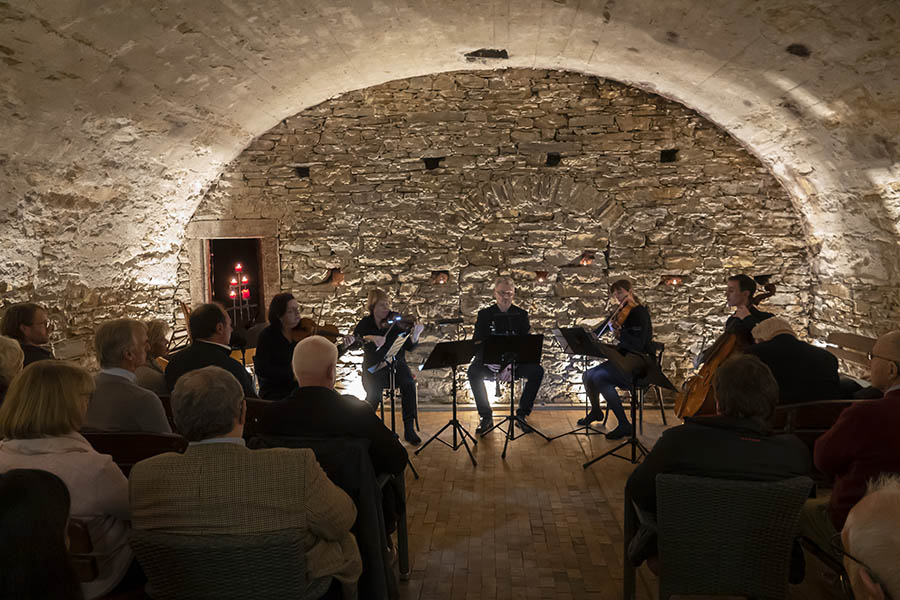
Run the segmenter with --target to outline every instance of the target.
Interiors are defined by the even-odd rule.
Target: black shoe
[[[405,440],[412,445],[419,445],[422,441],[420,437],[416,433],[413,427],[405,427],[404,438]]]
[[[612,440],[616,440],[631,436],[633,427],[627,426],[619,425],[613,430],[605,434],[606,439]]]
[[[475,430],[475,434],[481,436],[485,435],[485,433],[493,427],[493,421],[492,417],[482,417],[479,424]]]
[[[577,425],[582,426],[588,425],[593,422],[602,420],[602,416],[598,413],[592,411],[583,418],[577,420]]]
[[[529,433],[534,431],[532,427],[524,420],[524,416],[515,421],[517,427],[525,433]]]

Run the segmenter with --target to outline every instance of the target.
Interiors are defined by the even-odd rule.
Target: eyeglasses
[[[871,580],[882,588],[885,600],[892,600],[886,586],[868,565],[844,550],[841,540],[841,533],[838,533],[831,537],[831,548],[834,554],[844,557],[859,565],[861,568],[865,569]],[[847,574],[841,574],[840,579],[841,589],[844,597],[852,600],[854,597],[853,591]]]
[[[871,362],[873,358],[878,358],[885,361],[894,363],[900,371],[900,361],[887,357],[876,354],[870,351],[867,355],[869,361]]]

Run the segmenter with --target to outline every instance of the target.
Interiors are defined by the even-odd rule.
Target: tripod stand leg
[[[449,427],[453,426],[453,421],[451,421],[446,424],[436,433],[419,447],[419,448],[415,450],[414,454],[417,455],[422,451],[432,442],[436,439]]]

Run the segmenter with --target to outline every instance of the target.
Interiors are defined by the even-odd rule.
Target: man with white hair
[[[295,348],[292,360],[292,367],[299,386],[288,398],[269,404],[262,415],[256,431],[261,434],[331,437],[357,437],[371,440],[370,454],[376,473],[400,474],[408,462],[408,454],[396,435],[378,418],[371,405],[351,396],[343,396],[334,391],[338,350],[334,343],[321,336],[310,336],[300,341]]]
[[[843,561],[856,600],[883,600],[887,598],[900,598],[900,568],[897,561],[900,556],[900,474],[885,475],[870,483],[867,494],[850,511],[841,534]]]
[[[801,533],[824,549],[829,548],[832,540],[842,528],[850,510],[864,495],[868,481],[885,473],[900,473],[900,436],[897,431],[900,420],[900,329],[880,336],[869,354],[870,366],[870,380],[873,386],[883,391],[885,395],[879,399],[860,401],[845,409],[831,428],[816,441],[814,452],[814,464],[824,475],[835,478],[831,499],[811,499],[806,502],[800,520]]]
[[[146,362],[146,354],[149,346],[146,325],[133,319],[118,319],[102,323],[96,330],[94,343],[101,370],[95,377],[95,388],[84,419],[83,431],[111,431],[171,433],[171,429],[160,399],[152,392],[138,385],[135,370]]]
[[[779,386],[780,393],[779,405],[820,400],[841,398],[837,358],[829,352],[798,339],[791,326],[785,319],[778,317],[771,317],[757,324],[751,331],[756,344],[746,348],[745,352],[758,357],[770,368]]]
[[[356,509],[351,497],[329,480],[310,449],[277,448],[253,450],[246,448],[243,437],[246,408],[243,388],[235,377],[221,367],[211,366],[190,371],[179,377],[172,394],[172,409],[178,429],[190,442],[184,454],[164,453],[139,462],[132,469],[129,480],[129,494],[132,511],[132,525],[135,529],[187,535],[218,534],[248,535],[289,530],[296,530],[302,539],[310,585],[303,597],[321,597],[330,584],[332,576],[343,585],[346,597],[354,597],[362,563],[356,541],[350,530],[356,519]]]

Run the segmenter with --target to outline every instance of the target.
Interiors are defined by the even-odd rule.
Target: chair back
[[[867,400],[843,399],[823,400],[777,406],[769,420],[769,424],[775,433],[788,433],[793,434],[800,438],[812,452],[817,439],[831,428],[836,422],[843,411],[854,404]]]
[[[308,580],[304,545],[299,531],[287,529],[268,533],[247,535],[188,535],[158,532],[150,530],[131,530],[130,544],[148,580],[145,591],[153,600],[207,600],[240,599],[281,600],[285,598],[318,599],[324,595],[331,583],[331,577]]]
[[[357,519],[351,531],[357,540],[364,568],[358,583],[359,597],[375,600],[396,596],[396,583],[391,566],[386,559],[387,538],[383,511],[381,490],[374,471],[369,453],[370,441],[362,438],[340,437],[331,438],[258,434],[248,440],[248,447],[256,449],[281,447],[313,449],[319,463],[331,481],[342,489],[351,497],[357,509]]]
[[[85,583],[95,581],[99,575],[99,568],[89,530],[85,522],[70,517],[67,528],[67,536],[69,543],[68,552],[76,574],[80,582]]]
[[[656,478],[659,557],[660,561],[659,598],[664,600],[674,595],[719,595],[777,599],[786,597],[792,546],[799,532],[798,524],[800,511],[813,485],[809,477],[798,477],[772,482],[726,480],[660,473]]]
[[[182,453],[187,447],[187,440],[179,434],[158,434],[138,432],[84,432],[83,436],[98,453],[111,455],[113,460],[127,477],[133,465],[140,461],[153,456],[167,452],[175,452]]]
[[[662,356],[664,351],[665,345],[659,342],[651,341],[649,345],[650,349],[649,355],[654,364],[661,368],[662,360]],[[645,376],[638,379],[635,384],[638,388],[646,388],[651,385],[647,376]]]

